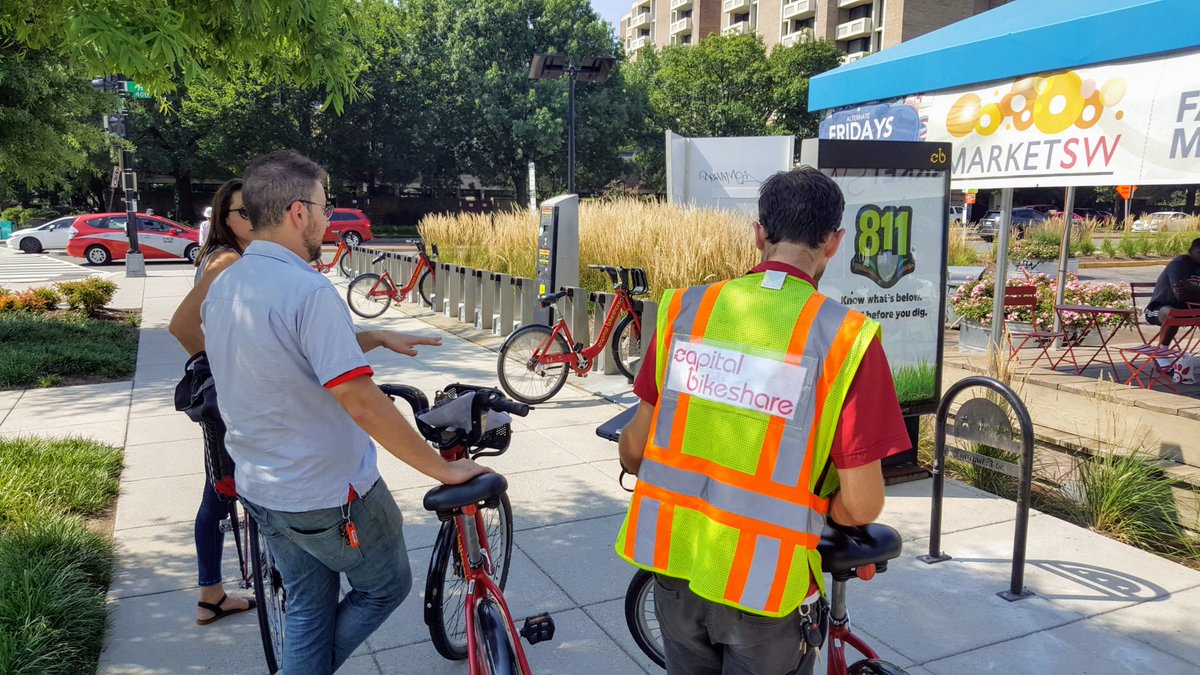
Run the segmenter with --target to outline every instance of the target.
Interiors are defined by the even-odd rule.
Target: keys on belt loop
[[[351,484],[349,489],[347,502],[341,506],[342,522],[341,528],[344,541],[352,548],[358,548],[360,544],[357,534],[356,527],[350,516],[350,511],[351,505],[359,497]]]

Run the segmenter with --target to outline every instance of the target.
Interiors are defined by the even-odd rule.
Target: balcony
[[[634,0],[632,6],[634,10],[636,10],[642,7],[649,9],[651,8],[651,0]]]
[[[670,34],[672,35],[691,32],[693,28],[693,17],[686,17],[675,21],[670,24]]]
[[[724,0],[722,5],[723,13],[739,12],[743,10],[749,10],[753,0]]]
[[[800,28],[802,29],[783,35],[781,42],[785,47],[799,43],[812,42],[814,38],[814,34],[812,28]]]
[[[753,33],[753,29],[749,21],[740,21],[725,27],[722,31],[722,35],[726,36],[733,35],[741,35]]]
[[[645,12],[643,13],[637,14],[631,17],[629,21],[628,27],[634,29],[650,25],[652,16],[650,12]]]
[[[693,7],[693,0],[671,0],[670,5],[670,9],[673,11],[682,11],[690,9]]]
[[[629,51],[635,52],[651,44],[651,40],[650,36],[644,36],[632,40],[629,44]]]
[[[794,0],[784,5],[782,11],[782,17],[784,20],[793,19],[804,19],[815,15],[816,7],[815,0]]]
[[[845,9],[852,8],[857,6],[871,4],[873,0],[838,0],[837,4],[838,8]]]
[[[843,64],[852,62],[865,57],[871,53],[867,51],[859,51],[846,54],[843,59]]]
[[[837,25],[836,40],[849,40],[869,36],[873,28],[873,23],[871,17],[865,17]]]

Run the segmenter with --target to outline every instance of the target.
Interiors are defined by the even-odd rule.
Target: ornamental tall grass
[[[761,254],[754,248],[749,216],[691,207],[620,199],[600,202],[585,202],[580,205],[580,244],[581,286],[593,291],[611,290],[611,283],[604,274],[586,269],[588,264],[645,268],[652,299],[657,300],[665,290],[739,276],[757,264]],[[534,276],[538,216],[529,210],[504,213],[436,215],[424,217],[418,227],[423,240],[438,243],[441,260],[480,269],[528,277]]]

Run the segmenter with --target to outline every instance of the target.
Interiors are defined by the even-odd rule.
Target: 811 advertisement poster
[[[947,200],[945,174],[934,171],[897,173],[872,170],[836,170],[831,174],[844,193],[846,205],[841,226],[846,232],[837,255],[830,261],[819,285],[821,293],[881,323],[883,345],[891,366],[900,404],[910,405],[935,401],[940,311],[944,293],[943,254],[946,243]]]

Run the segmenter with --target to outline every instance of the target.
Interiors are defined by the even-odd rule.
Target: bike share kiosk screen
[[[821,293],[879,322],[900,405],[907,421],[915,450],[885,461],[885,466],[915,463],[917,415],[935,413],[940,391],[944,318],[947,288],[946,268],[951,145],[947,143],[821,140],[812,139],[802,142],[801,163],[820,168],[839,184],[846,202],[841,226],[845,234],[837,255],[831,259],[819,285]]]
[[[536,291],[538,295],[555,292],[563,287],[579,285],[579,262],[578,195],[561,195],[541,203],[539,210],[539,224],[536,275]],[[534,320],[539,323],[552,324],[554,320],[552,308],[535,304]]]

